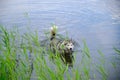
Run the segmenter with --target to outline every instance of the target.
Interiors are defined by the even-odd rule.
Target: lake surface
[[[0,24],[10,29],[14,26],[16,26],[21,30],[21,34],[27,31],[27,27],[34,31],[34,30],[38,30],[40,35],[42,35],[44,30],[50,29],[51,25],[51,24],[55,24],[58,26],[59,32],[60,34],[64,34],[68,33],[68,36],[80,43],[81,45],[82,39],[85,39],[90,50],[92,56],[94,61],[96,61],[98,54],[97,55],[97,50],[101,50],[104,54],[107,62],[117,61],[117,66],[115,71],[110,64],[107,64],[107,68],[109,72],[109,80],[115,80],[120,79],[120,65],[119,61],[115,58],[112,56],[116,56],[115,51],[114,52],[113,47],[120,49],[120,0],[4,0],[0,1]],[[80,54],[77,54],[76,60],[79,61],[79,58]]]

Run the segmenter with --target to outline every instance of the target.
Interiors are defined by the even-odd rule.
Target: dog
[[[57,32],[56,34],[57,31],[57,27],[55,26],[54,26],[52,27],[51,28],[51,32],[50,30],[51,35],[50,40],[50,48],[55,54],[57,52],[61,54],[72,54],[73,53],[74,45],[73,41],[70,39],[60,39],[56,37]]]

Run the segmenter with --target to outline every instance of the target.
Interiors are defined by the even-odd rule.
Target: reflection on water
[[[68,35],[68,36],[74,39],[81,44],[81,39],[86,39],[87,44],[90,49],[93,60],[96,61],[96,57],[98,56],[97,51],[99,49],[103,52],[108,63],[112,61],[116,61],[116,59],[113,59],[114,52],[113,47],[116,47],[120,49],[120,5],[120,1],[118,0],[50,0],[52,1],[46,0],[14,0],[6,1],[2,0],[1,2],[0,0],[0,24],[4,25],[8,28],[10,28],[14,26],[19,26],[17,27],[21,30],[21,34],[25,32],[27,30],[26,27],[28,27],[32,30],[38,30],[40,36],[43,35],[43,31],[50,28],[51,23],[55,23],[59,26],[59,30],[61,34],[66,34],[67,31]],[[115,80],[119,78],[120,78],[120,72],[119,68],[120,64],[117,64],[117,69],[116,67],[117,72],[111,68],[111,64],[107,64],[106,66],[110,73],[109,80]],[[76,54],[76,61],[80,61],[79,60],[81,55],[80,54]],[[28,17],[25,16],[25,13],[28,13]]]

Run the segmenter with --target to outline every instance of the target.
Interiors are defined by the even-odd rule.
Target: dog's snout
[[[72,50],[72,48],[69,49]]]

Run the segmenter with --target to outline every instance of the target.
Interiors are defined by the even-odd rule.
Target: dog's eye
[[[66,45],[69,46],[71,45]]]
[[[66,45],[67,45],[67,43],[63,44]]]

